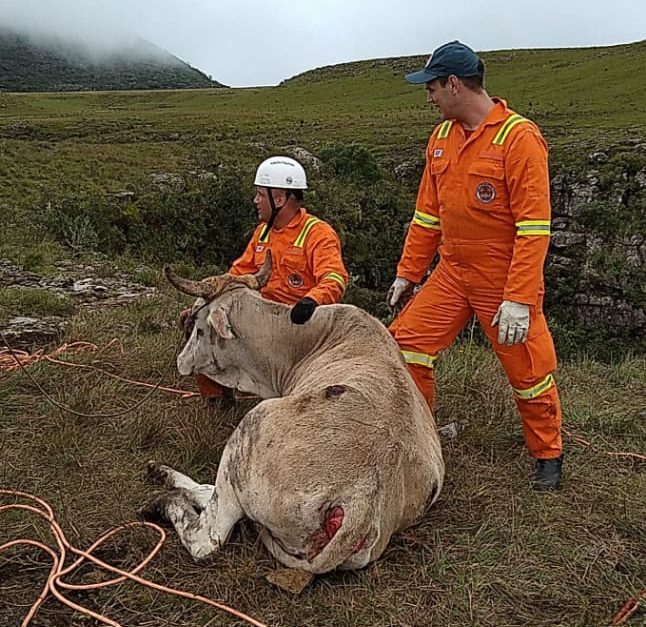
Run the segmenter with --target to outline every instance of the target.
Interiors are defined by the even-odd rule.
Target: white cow
[[[320,306],[305,326],[291,324],[288,306],[264,300],[257,290],[265,284],[271,271],[270,254],[258,274],[236,277],[227,274],[197,282],[181,279],[166,269],[167,278],[179,291],[199,297],[192,309],[195,326],[177,362],[182,375],[203,374],[222,384],[266,398],[244,416],[225,446],[214,485],[201,485],[180,473],[153,461],[148,464],[149,479],[172,490],[163,494],[141,511],[148,518],[170,521],[190,554],[197,559],[206,557],[225,543],[236,522],[246,516],[257,523],[264,546],[284,565],[320,574],[336,568],[358,569],[381,556],[392,535],[410,526],[437,497],[443,484],[444,465],[434,418],[408,373],[397,346],[383,325],[364,311],[349,305]]]

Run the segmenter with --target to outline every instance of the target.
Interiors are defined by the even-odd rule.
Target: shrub
[[[355,143],[346,144],[339,143],[327,145],[320,150],[320,158],[331,175],[343,181],[373,183],[381,178],[379,166],[375,158],[367,148]]]

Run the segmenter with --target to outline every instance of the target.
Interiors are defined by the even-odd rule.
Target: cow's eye
[[[200,338],[204,335],[204,333],[203,329],[199,328],[196,331],[197,337]]]

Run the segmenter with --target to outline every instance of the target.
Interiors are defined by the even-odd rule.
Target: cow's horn
[[[272,258],[271,251],[268,249],[262,266],[255,275],[254,275],[258,283],[258,289],[265,287],[271,275],[272,269]]]
[[[189,295],[206,299],[214,296],[218,291],[215,285],[202,282],[194,281],[183,278],[175,274],[169,266],[164,266],[164,272],[168,281],[178,290]]]

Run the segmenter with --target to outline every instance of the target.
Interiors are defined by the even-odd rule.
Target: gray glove
[[[503,301],[499,307],[491,324],[493,326],[499,325],[498,342],[505,345],[510,346],[517,343],[524,343],[527,339],[530,321],[529,310],[529,305],[524,304],[511,301]]]
[[[402,277],[397,277],[389,289],[386,297],[389,307],[395,312],[401,309],[406,304],[413,294],[414,284],[412,281]]]

